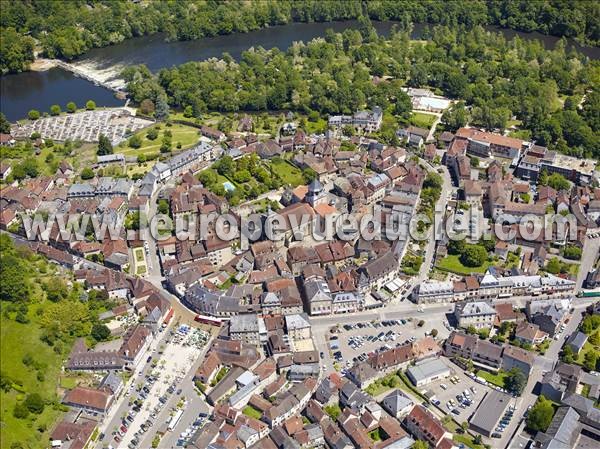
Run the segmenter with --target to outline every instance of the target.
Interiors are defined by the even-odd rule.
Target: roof
[[[84,408],[93,408],[99,410],[105,411],[110,404],[111,394],[105,391],[84,387],[76,387],[65,395],[63,402],[67,404]]]
[[[494,390],[490,390],[480,404],[470,421],[470,425],[487,431],[492,434],[497,424],[507,408],[509,404],[511,397],[508,395],[499,391]]]
[[[431,413],[426,410],[420,405],[416,405],[412,410],[407,417],[407,420],[417,423],[422,433],[429,434],[434,441],[439,442],[444,437],[447,432],[439,420],[434,417]]]
[[[382,402],[383,407],[389,412],[394,415],[398,412],[412,405],[413,401],[401,392],[400,390],[396,389],[385,397]]]
[[[407,373],[411,379],[412,379],[417,383],[423,380],[429,379],[429,378],[442,375],[445,373],[449,373],[449,368],[442,360],[438,358],[422,362],[408,368]]]
[[[519,139],[508,137],[493,133],[481,131],[473,128],[459,128],[456,133],[456,137],[470,139],[486,143],[513,148],[522,149],[523,141]]]

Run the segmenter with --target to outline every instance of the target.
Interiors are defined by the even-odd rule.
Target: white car
[[[442,383],[441,385],[440,383],[440,387],[444,390],[446,390],[448,388],[447,385]]]

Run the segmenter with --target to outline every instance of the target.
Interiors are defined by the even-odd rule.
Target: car
[[[122,425],[120,428],[120,430],[124,433],[126,433],[128,429],[127,428],[125,425]]]
[[[448,390],[446,389],[448,388],[446,384],[442,383],[441,385],[440,383],[440,387],[444,390]]]
[[[133,422],[134,419],[133,416],[129,415],[126,417],[127,421],[132,422]]]
[[[451,412],[456,415],[460,415],[460,411],[456,408],[453,408]]]
[[[497,432],[493,432],[495,433],[492,433],[491,437],[494,438],[500,438],[503,436],[499,433]]]

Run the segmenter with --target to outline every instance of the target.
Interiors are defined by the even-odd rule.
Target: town
[[[101,374],[99,384],[67,390],[62,402],[78,413],[73,423],[67,418],[53,432],[53,440],[83,448],[95,431],[99,445],[142,447],[158,444],[205,448],[215,443],[251,447],[411,447],[418,439],[436,448],[467,444],[515,444],[522,436],[525,415],[536,403],[530,389],[538,383],[544,396],[560,405],[550,429],[569,423],[571,441],[597,436],[600,423],[589,414],[589,403],[596,401],[600,382],[589,360],[597,349],[597,331],[585,331],[580,321],[597,313],[592,304],[576,296],[582,289],[599,287],[600,193],[592,160],[581,163],[520,140],[467,127],[431,140],[432,130],[411,127],[397,130],[404,146],[383,145],[368,135],[381,127],[382,113],[377,108],[350,116],[330,118],[327,135],[306,135],[290,113],[277,138],[263,141],[251,132],[252,116],[242,116],[236,132],[229,136],[207,126],[198,127],[198,144],[156,164],[137,181],[97,175],[108,167],[138,164],[118,152],[97,158],[92,179],[81,181],[70,163],[61,162],[55,175],[10,183],[3,189],[2,228],[14,234],[14,239],[69,270],[86,290],[102,290],[119,304],[100,317],[116,340],[105,348],[88,349],[84,340],[77,341],[64,368]],[[47,241],[26,241],[18,214],[46,211],[88,212],[124,222],[134,214],[150,215],[160,210],[172,216],[209,211],[268,215],[271,208],[284,217],[310,215],[311,223],[299,229],[288,228],[282,241],[256,240],[246,251],[213,235],[202,241],[178,241],[174,235],[159,241],[117,240],[64,242],[56,227]],[[489,247],[478,243],[390,241],[311,241],[310,228],[327,215],[379,211],[410,216],[428,204],[450,215],[472,209],[486,221],[504,213],[544,215],[548,210],[576,215],[576,240],[528,241],[518,234],[509,241],[493,241]],[[267,167],[277,182],[254,201],[231,205],[222,193],[242,189],[253,181],[239,176],[243,169],[258,178]],[[470,266],[465,255],[474,247],[484,247],[482,263]],[[565,189],[539,184],[541,174],[564,181]],[[34,127],[44,139],[56,136],[53,126]],[[536,442],[565,437],[538,432]],[[570,264],[568,250],[579,255],[580,264]],[[349,137],[339,132],[348,125],[358,133]],[[569,348],[570,363],[557,360]],[[234,167],[222,175],[224,160]],[[10,167],[4,167],[3,178],[10,181]],[[118,373],[125,370],[131,374],[127,382]]]
[[[353,112],[309,117],[300,111],[207,113],[196,119],[175,110],[165,114],[149,99],[136,106],[74,108],[9,124],[0,136],[0,239],[3,262],[3,320],[17,327],[40,323],[33,338],[62,365],[50,370],[35,349],[19,348],[14,361],[44,386],[58,391],[44,400],[3,368],[2,389],[13,401],[2,413],[47,437],[42,446],[55,449],[172,448],[332,449],[589,448],[600,445],[600,164],[594,159],[564,154],[507,130],[464,123],[451,128],[447,118],[460,103],[424,85],[405,88],[412,120],[397,127],[389,139],[380,136],[390,109],[371,101]],[[144,224],[159,215],[175,221],[202,215],[231,216],[237,224],[254,216],[263,224],[276,215],[284,221],[281,238],[237,236],[224,240],[213,222],[204,234],[181,239],[174,228],[159,227],[160,239],[144,235]],[[408,231],[398,238],[369,238],[354,228],[350,238],[327,237],[318,230],[328,220],[351,216],[359,220],[375,214],[383,224],[409,223],[412,217],[441,217],[440,233],[436,222],[414,224],[427,238],[417,239]],[[60,222],[49,220],[45,232],[29,229],[34,217],[45,219],[65,214],[83,238],[66,238]],[[536,220],[555,219],[545,235],[529,236]],[[78,225],[86,214],[118,230],[101,229]],[[17,302],[27,293],[38,299],[23,308]],[[10,449],[34,447],[16,437]],[[57,385],[50,385],[45,376],[56,375]],[[374,75],[372,84],[390,82]]]

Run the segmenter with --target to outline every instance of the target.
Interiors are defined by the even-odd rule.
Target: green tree
[[[37,393],[32,393],[28,395],[25,400],[24,403],[29,412],[40,415],[42,413],[45,407],[45,403],[41,396]]]
[[[0,255],[0,300],[14,302],[22,301],[24,302],[28,300],[28,285],[25,267],[20,259],[12,254],[8,253]]]
[[[88,180],[94,178],[95,175],[93,170],[89,167],[85,167],[82,171],[81,174],[81,178],[84,180]]]
[[[111,154],[113,153],[113,149],[112,144],[107,136],[100,134],[99,138],[97,154],[100,155],[106,155]]]
[[[132,148],[139,149],[142,145],[142,141],[140,137],[136,134],[136,135],[131,136],[128,141],[129,146]]]
[[[565,177],[558,173],[554,173],[548,177],[547,181],[547,185],[557,190],[566,190],[570,188],[570,183]]]
[[[18,402],[15,406],[13,410],[13,416],[18,419],[25,419],[29,416],[29,411],[27,407],[24,403],[20,402]]]
[[[521,395],[521,394],[527,383],[527,378],[521,369],[514,367],[508,372],[508,376],[505,380],[505,385],[508,391],[516,395]]]
[[[429,449],[429,446],[427,442],[422,440],[418,440],[412,445],[412,449]]]
[[[167,200],[163,199],[162,199],[158,201],[158,211],[160,214],[167,215],[169,212],[169,204]]]
[[[33,109],[28,112],[28,118],[31,120],[36,120],[40,118],[40,112],[37,110]]]
[[[95,110],[96,108],[96,103],[92,100],[88,100],[86,103],[86,110]]]
[[[153,113],[155,109],[154,103],[150,99],[146,98],[140,104],[140,112],[145,115],[149,115]]]
[[[68,113],[73,113],[77,111],[77,106],[75,102],[70,102],[66,104],[66,109]]]
[[[50,107],[50,114],[53,116],[59,116],[62,111],[60,105],[56,104],[55,104]]]
[[[149,129],[146,135],[147,138],[152,141],[157,139],[159,134],[159,132],[157,128],[155,127],[153,127]]]
[[[561,356],[562,361],[570,364],[574,362],[574,357],[575,355],[571,347],[571,346],[568,345],[563,348]]]
[[[0,112],[0,133],[9,134],[11,130],[11,126],[9,121],[7,120],[5,115],[3,114],[5,113]]]
[[[554,414],[554,410],[551,401],[546,399],[543,395],[541,395],[529,412],[526,422],[529,429],[533,431],[546,431],[551,421]]]
[[[483,246],[477,245],[468,245],[464,250],[460,257],[462,264],[468,267],[477,267],[482,266],[486,262],[488,255],[487,251]]]
[[[591,371],[595,370],[596,368],[597,363],[598,359],[598,354],[596,350],[597,349],[592,348],[586,352],[584,356],[584,367]]]
[[[91,332],[91,336],[97,341],[103,341],[107,340],[110,336],[111,334],[110,330],[106,325],[97,323],[93,325]]]

